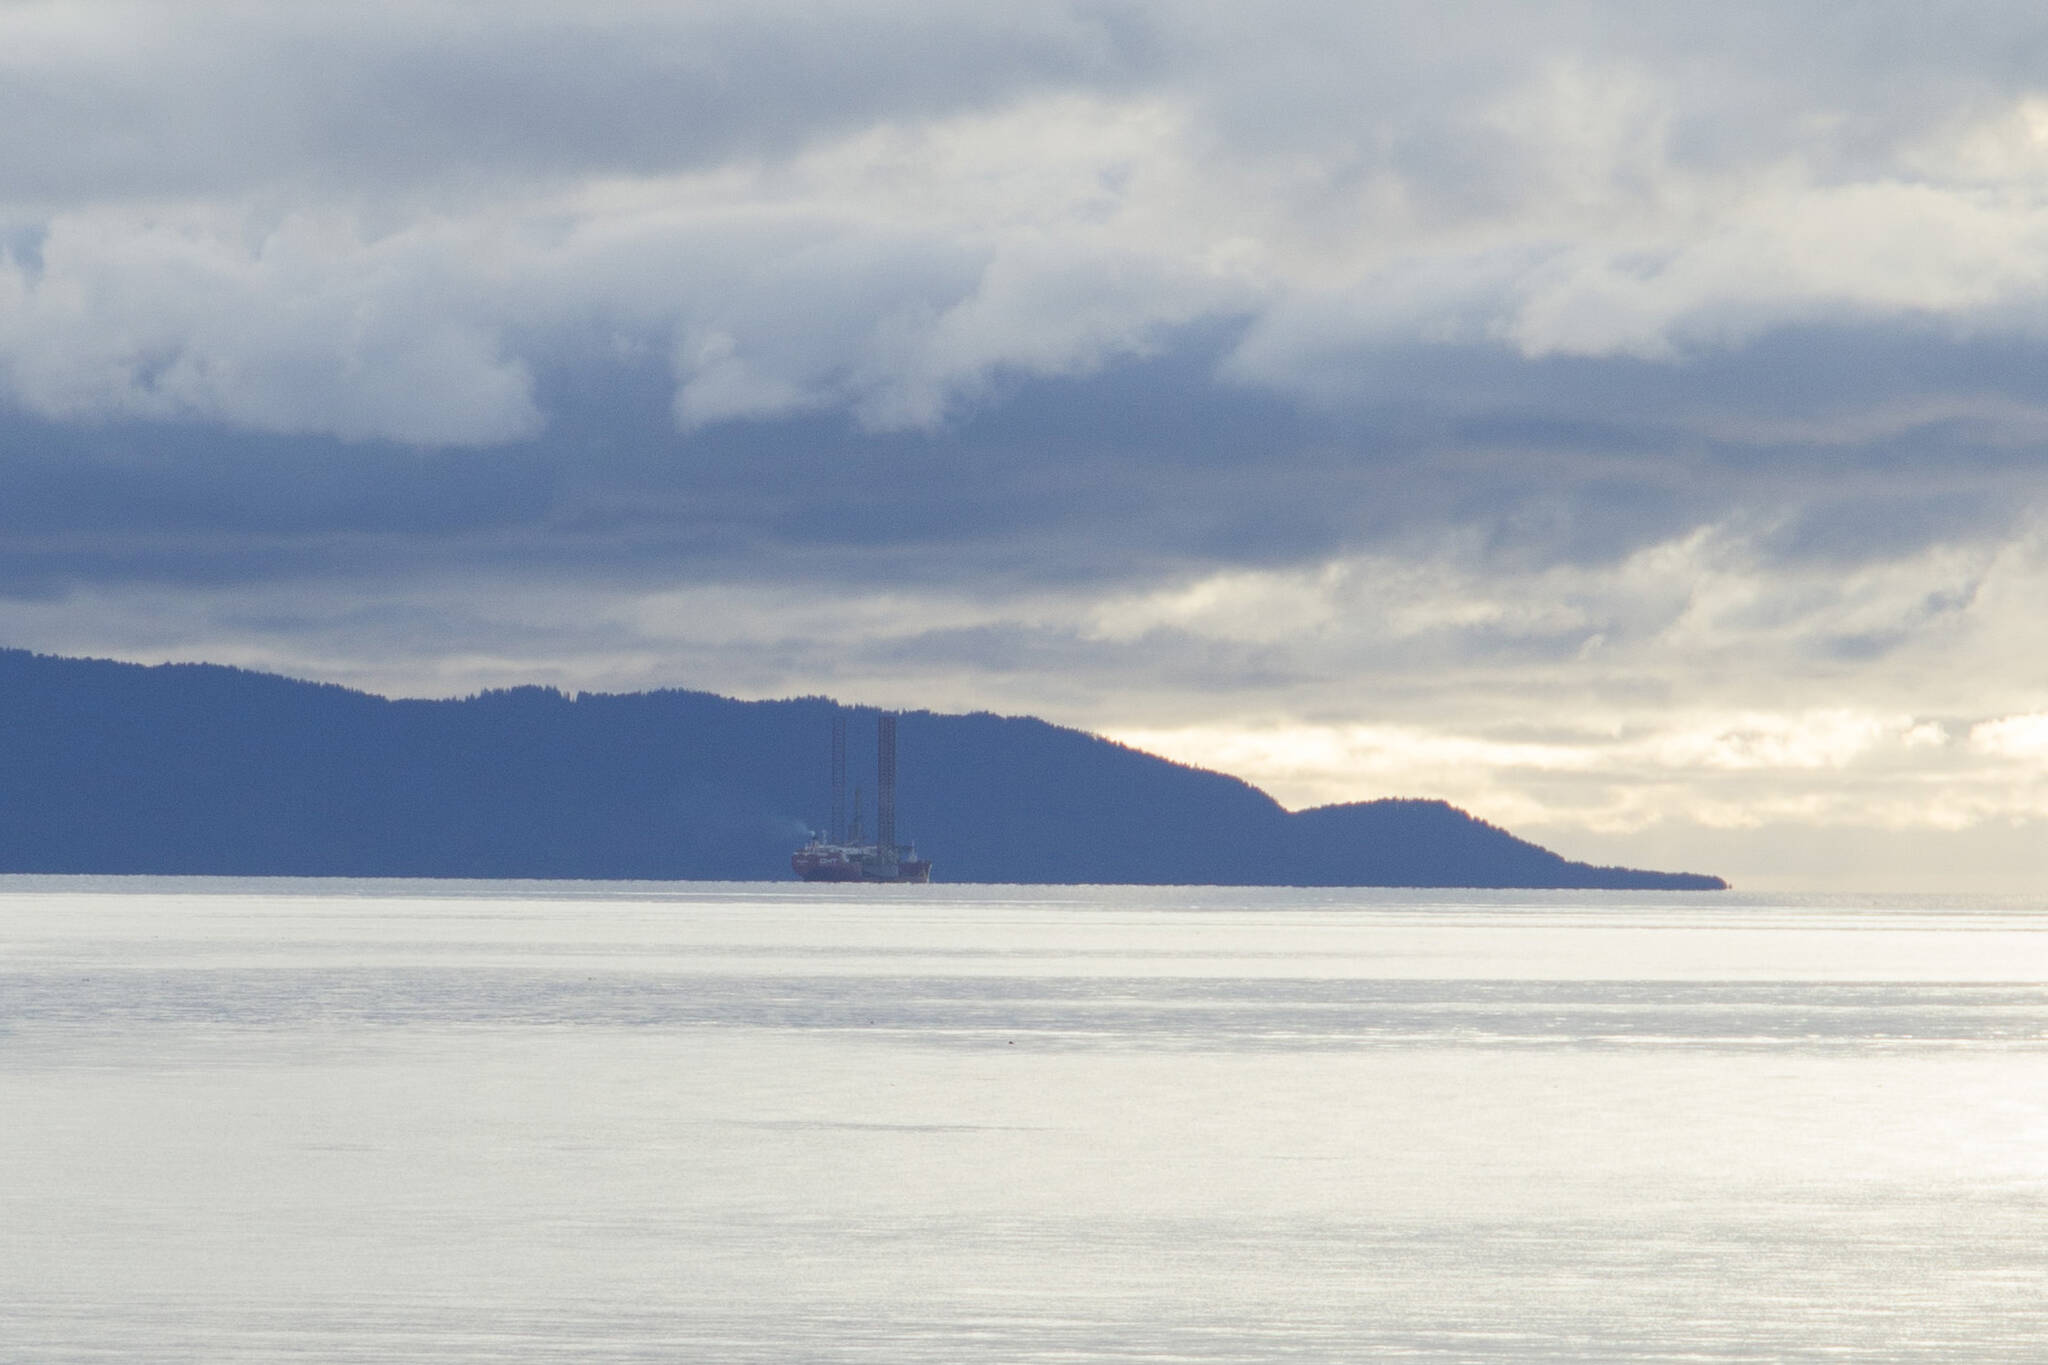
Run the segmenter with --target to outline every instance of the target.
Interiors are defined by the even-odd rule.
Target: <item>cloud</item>
[[[1084,373],[1155,348],[1167,332],[1242,302],[1244,290],[1202,260],[1162,251],[1121,214],[1113,182],[1157,137],[1158,112],[1063,96],[1012,110],[825,143],[768,168],[740,167],[626,183],[604,178],[567,188],[550,185],[383,224],[352,203],[314,200],[281,216],[261,200],[80,206],[49,218],[0,276],[0,349],[18,403],[45,417],[207,418],[246,428],[433,444],[502,444],[539,428],[530,370],[596,321],[598,334],[671,353],[679,427],[828,410],[875,429],[931,428],[1002,371],[1045,376]]]
[[[2032,7],[1336,3],[701,3],[307,5],[30,0],[0,10],[0,634],[50,649],[232,660],[418,692],[536,679],[572,686],[692,685],[1041,712],[1239,765],[1292,801],[1422,791],[1541,827],[1613,832],[1770,819],[1927,830],[2041,815],[2026,718],[2038,716],[2048,341],[2043,333],[2048,26]]]
[[[32,411],[55,418],[209,419],[259,431],[328,433],[348,439],[382,437],[420,444],[503,442],[530,433],[539,423],[524,365],[504,355],[490,327],[479,324],[475,285],[451,260],[459,245],[422,230],[369,245],[340,226],[290,216],[253,245],[242,240],[239,221],[200,211],[158,215],[103,211],[56,220],[43,238],[36,268],[0,272],[0,353],[17,400]]]
[[[17,403],[44,416],[166,418],[419,445],[504,443],[545,426],[534,373],[582,336],[667,353],[678,428],[829,412],[866,428],[934,430],[1013,374],[1071,376],[1172,347],[1182,331],[1240,318],[1252,324],[1222,370],[1233,380],[1372,413],[1419,365],[1436,393],[1482,371],[1561,358],[1646,362],[1669,371],[1656,386],[1699,407],[1680,429],[1735,429],[1764,415],[1700,389],[1700,359],[1737,355],[1789,327],[1871,331],[1935,320],[1929,348],[1979,333],[2032,339],[2048,243],[2027,179],[2044,155],[2035,94],[1988,63],[2031,25],[1974,15],[1934,34],[1920,15],[1875,6],[1850,25],[1735,6],[1706,19],[1584,8],[1281,5],[1254,25],[1220,7],[869,4],[544,7],[62,4],[49,0],[0,14],[16,116],[0,140],[12,253],[0,346]],[[1913,54],[1884,80],[1844,51]],[[1958,408],[1964,416],[2031,411],[2031,393]],[[1866,421],[1867,391],[1824,420]],[[1449,422],[1472,417],[1474,395],[1446,395]]]
[[[2030,761],[2048,758],[2048,715],[2033,713],[2022,715],[2001,717],[1980,722],[1970,728],[1969,743],[1976,751],[2002,758]]]
[[[168,7],[141,0],[26,0],[0,10],[0,68],[8,74],[0,169],[15,196],[33,202],[239,194],[286,184],[296,191],[442,200],[534,180],[575,183],[593,174],[656,175],[793,149],[816,137],[895,118],[943,115],[1049,85],[1118,82],[1143,60],[1142,31],[1120,22],[1116,5],[991,6],[986,13],[923,0],[804,4],[778,0],[674,6],[635,0],[596,0],[573,8],[526,0],[480,6],[456,0],[377,0],[341,7],[203,0]]]

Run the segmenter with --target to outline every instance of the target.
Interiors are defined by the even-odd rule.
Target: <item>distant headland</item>
[[[824,697],[750,703],[694,691],[570,695],[527,686],[456,700],[400,700],[212,664],[138,665],[0,650],[0,872],[513,878],[788,879],[791,844],[829,822],[826,740],[837,705]],[[1574,863],[1437,800],[1388,799],[1289,812],[1250,784],[1032,718],[913,712],[900,715],[899,825],[935,863],[935,880],[969,882],[1718,890],[1721,878]]]

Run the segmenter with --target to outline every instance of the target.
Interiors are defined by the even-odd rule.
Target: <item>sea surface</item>
[[[1041,1361],[2032,1361],[2048,1360],[2048,911],[2041,903],[1717,895],[733,884],[416,883],[0,878],[0,1359],[10,1362]]]

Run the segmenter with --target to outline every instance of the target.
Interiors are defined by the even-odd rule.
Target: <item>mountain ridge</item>
[[[0,871],[238,875],[755,879],[788,877],[788,851],[825,820],[830,699],[814,696],[751,702],[690,690],[569,694],[536,685],[490,690],[455,700],[404,699],[211,663],[145,665],[0,650]],[[899,828],[948,881],[1263,885],[1723,889],[1720,878],[1575,863],[1436,799],[1390,798],[1289,811],[1251,783],[1031,717],[900,712]],[[848,706],[853,780],[873,772],[873,707]]]

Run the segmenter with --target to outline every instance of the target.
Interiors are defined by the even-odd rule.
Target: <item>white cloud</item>
[[[1982,721],[1972,726],[1969,732],[1969,744],[1974,751],[1994,757],[2034,762],[2048,757],[2048,714],[2033,713]]]
[[[1700,230],[1626,248],[1578,245],[1536,271],[1522,284],[1522,297],[1501,329],[1524,354],[1675,356],[1688,345],[1734,345],[1771,326],[1856,312],[1967,317],[1986,309],[2007,309],[2039,297],[2048,274],[2048,205],[1986,201],[1974,192],[1893,181],[1841,187],[1803,187],[1784,194],[1761,193]]]
[[[773,5],[545,7],[387,6],[144,5],[50,1],[0,13],[0,47],[20,108],[0,140],[1,216],[41,236],[40,263],[18,262],[0,297],[0,334],[18,402],[51,415],[192,416],[263,429],[485,443],[536,428],[521,345],[594,316],[672,338],[681,425],[830,409],[875,428],[930,427],[999,371],[1076,374],[1154,346],[1164,331],[1210,315],[1258,318],[1232,372],[1261,384],[1342,394],[1345,354],[1363,345],[1497,344],[1526,355],[1681,357],[1801,321],[1908,316],[2032,332],[2048,264],[2039,95],[1935,78],[1996,28],[1974,21],[1926,46],[1911,78],[1843,66],[1829,25],[1733,8],[1711,20],[1475,5],[1453,24],[1438,7],[1282,5],[1251,26],[1222,8],[952,7],[878,2],[803,13]],[[891,87],[857,62],[944,48],[955,62]],[[1911,18],[1873,6],[1857,30],[1887,50]]]
[[[1117,357],[1144,354],[1163,330],[1247,297],[1197,238],[1172,249],[1150,234],[1155,204],[1131,204],[1130,161],[1171,128],[1162,111],[1061,97],[1001,112],[829,142],[786,161],[641,181],[611,180],[405,218],[372,234],[354,207],[316,201],[278,217],[261,204],[190,201],[76,209],[54,217],[40,235],[37,262],[15,261],[0,277],[0,353],[18,403],[46,416],[203,418],[256,429],[439,443],[486,444],[532,433],[541,422],[514,338],[546,337],[596,317],[617,329],[672,337],[680,426],[836,408],[877,429],[933,427],[993,373],[1084,374]]]
[[[56,219],[42,242],[40,267],[0,270],[0,358],[17,399],[33,411],[59,418],[203,418],[258,430],[388,438],[426,445],[502,441],[528,434],[540,424],[524,365],[503,353],[478,280],[461,261],[462,244],[428,224],[379,241],[364,241],[348,223],[293,215],[260,228],[247,218],[190,207],[155,210],[97,210]]]

